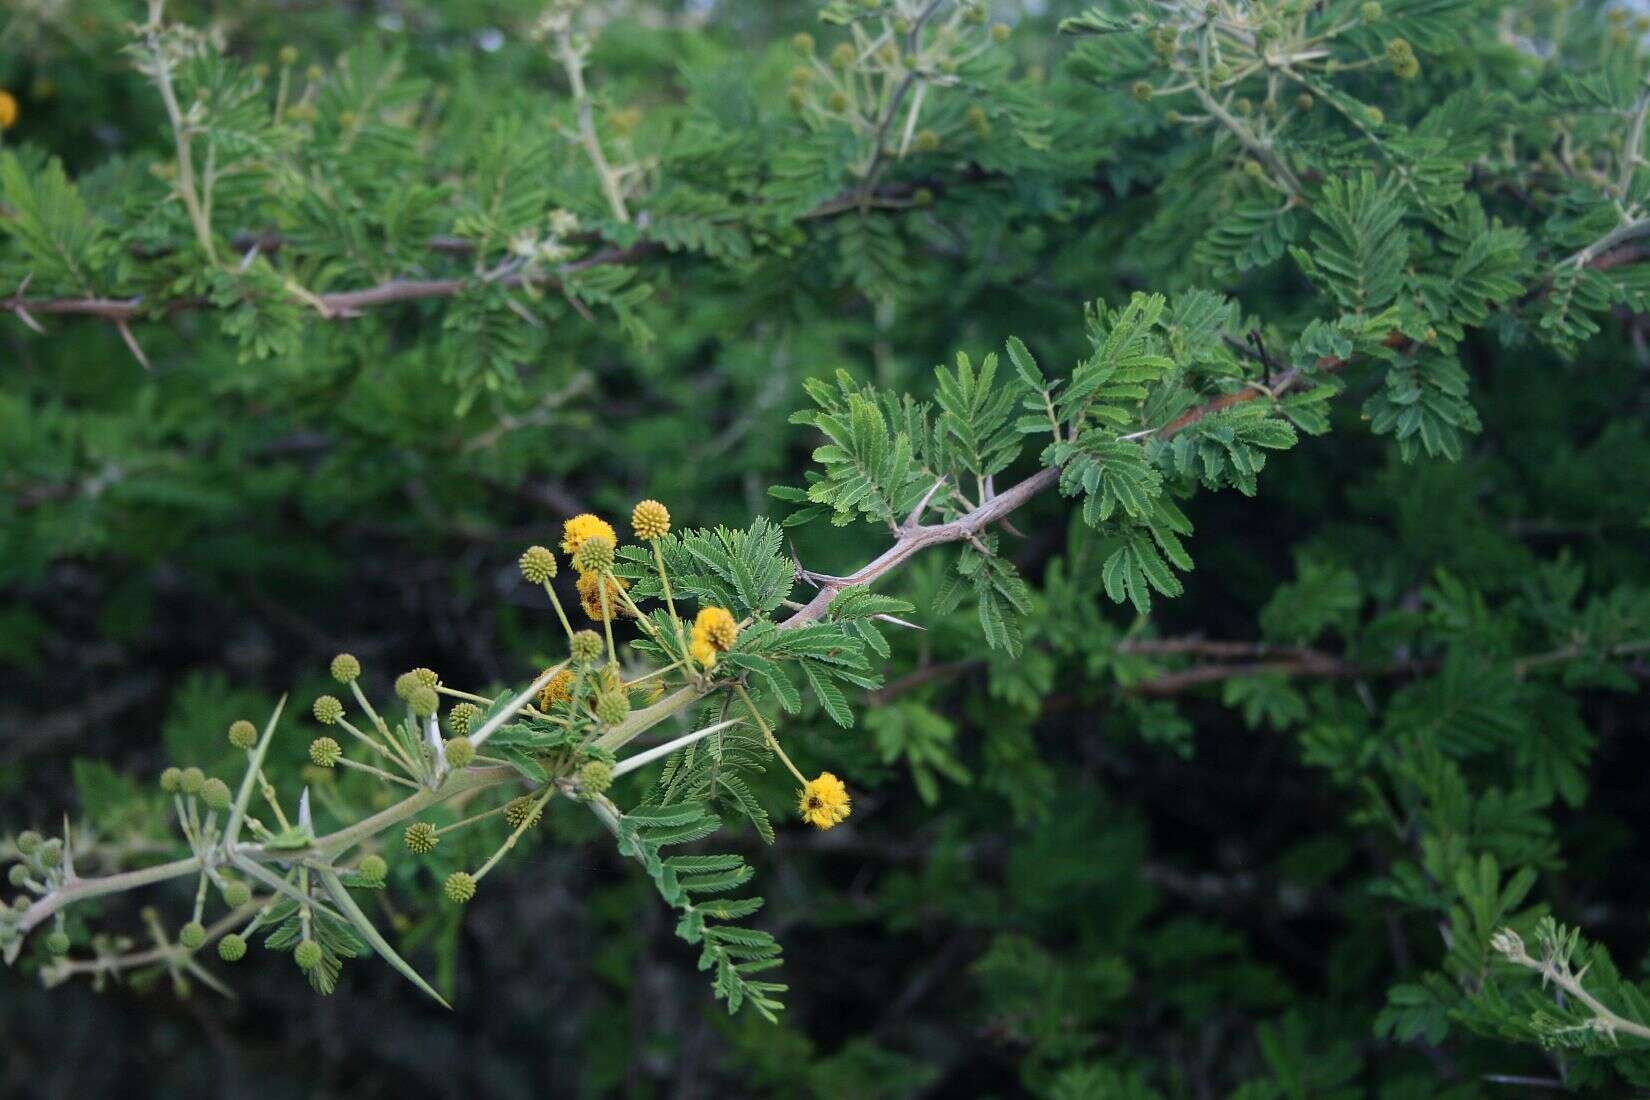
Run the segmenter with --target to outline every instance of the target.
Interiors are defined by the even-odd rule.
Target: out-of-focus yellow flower
[[[563,539],[561,545],[562,551],[570,556],[575,554],[585,540],[594,535],[604,535],[613,545],[617,546],[617,538],[615,530],[610,524],[591,513],[585,513],[573,517],[565,521]]]

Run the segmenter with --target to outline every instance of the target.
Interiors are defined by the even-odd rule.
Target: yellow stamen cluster
[[[556,705],[570,699],[575,679],[574,673],[567,668],[558,672],[542,687],[538,696],[538,708],[547,711]]]
[[[727,609],[716,607],[706,607],[701,610],[695,620],[689,645],[689,655],[706,670],[713,668],[717,662],[717,655],[732,648],[738,633],[738,623]]]
[[[19,114],[19,107],[18,102],[14,95],[8,91],[0,89],[0,130],[8,129],[15,124]]]
[[[822,772],[819,776],[806,782],[799,798],[799,812],[805,821],[822,830],[828,829],[846,819],[851,814],[851,800],[843,782],[831,772]]]

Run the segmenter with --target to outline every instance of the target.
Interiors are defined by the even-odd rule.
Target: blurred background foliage
[[[1103,599],[1089,534],[1054,500],[1018,516],[1012,555],[1038,584],[1021,659],[983,650],[970,608],[897,634],[889,685],[850,733],[812,714],[790,734],[799,758],[833,765],[857,791],[854,818],[829,834],[783,827],[773,847],[744,836],[786,953],[790,1004],[779,1027],[714,1005],[650,889],[576,809],[552,803],[548,828],[465,914],[433,903],[438,866],[398,862],[396,928],[457,1011],[440,1014],[386,968],[352,966],[337,997],[317,999],[279,959],[252,955],[228,1003],[201,989],[0,984],[0,1090],[9,1095],[610,1095],[1269,1097],[1502,1095],[1491,1076],[1626,1087],[1539,1050],[1480,1039],[1418,982],[1439,964],[1452,887],[1419,901],[1398,872],[1412,848],[1389,830],[1343,735],[1371,743],[1450,710],[1477,675],[1462,652],[1542,655],[1551,637],[1644,637],[1649,450],[1642,321],[1622,310],[1570,360],[1539,344],[1470,333],[1460,349],[1483,426],[1459,462],[1406,461],[1361,423],[1357,397],[1332,405],[1333,432],[1272,460],[1259,497],[1204,494],[1191,501],[1200,564],[1144,624]],[[1065,106],[1039,169],[1013,170],[1027,137],[1001,125],[960,170],[903,173],[935,196],[887,241],[853,216],[652,260],[628,325],[566,305],[500,333],[491,313],[416,302],[330,325],[296,312],[269,331],[269,355],[203,312],[133,326],[149,370],[108,323],[43,317],[48,337],[0,320],[0,828],[53,820],[69,790],[103,835],[140,835],[166,811],[152,779],[166,763],[228,757],[224,727],[320,690],[328,657],[348,649],[379,675],[427,664],[455,683],[504,684],[547,661],[559,630],[516,576],[516,554],[586,508],[617,517],[644,495],[667,501],[680,524],[742,523],[773,510],[768,485],[798,483],[815,438],[785,418],[805,402],[801,381],[836,371],[926,396],[933,364],[1022,336],[1046,365],[1083,355],[1082,302],[1209,281],[1185,194],[1163,198],[1161,179],[1200,165],[1159,111],[1086,81],[1053,27],[1081,4],[994,3],[993,20],[1011,25],[1012,87]],[[1551,689],[1492,684],[1472,787],[1509,793],[1456,830],[1511,865],[1537,865],[1547,906],[1638,961],[1647,947],[1642,778],[1649,756],[1636,660],[1577,670]],[[314,157],[349,159],[324,121],[345,55],[356,77],[394,65],[405,111],[441,116],[439,134],[496,134],[530,190],[576,154],[545,135],[566,109],[563,76],[526,33],[536,2],[190,0],[168,14],[221,35],[228,57],[318,89]],[[94,209],[156,209],[170,147],[160,100],[120,53],[138,5],[118,0],[21,0],[0,13],[0,82],[21,105],[5,146],[60,157]],[[711,102],[768,151],[794,139],[779,118],[797,30],[819,31],[813,3],[611,3],[590,64],[600,100],[636,133],[676,133]],[[431,145],[428,192],[374,177],[366,155],[346,205],[378,216],[359,265],[315,280],[405,273],[403,245],[437,232],[443,172],[488,152],[479,141]],[[1416,88],[1381,90],[1389,112],[1411,112],[1508,64],[1466,39]],[[1272,322],[1316,309],[1297,274],[1274,265],[1219,284]],[[1425,677],[1301,672],[1301,646],[1429,662]],[[1200,654],[1123,644],[1125,636],[1283,646],[1199,681]],[[814,525],[796,537],[811,568],[852,568],[876,538]],[[933,607],[943,565],[921,561],[898,586],[921,610]],[[1229,169],[1197,178],[1208,197],[1239,186]],[[792,796],[777,778],[763,799],[778,812]],[[1495,5],[1454,5],[1491,27]]]

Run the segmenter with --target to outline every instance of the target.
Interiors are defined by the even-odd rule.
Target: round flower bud
[[[914,145],[917,150],[923,152],[932,152],[940,149],[941,139],[935,130],[925,128],[916,134],[914,140]]]
[[[393,685],[395,694],[400,698],[404,700],[408,698],[413,690],[420,686],[422,686],[415,672],[409,671],[398,676]]]
[[[412,669],[412,674],[420,683],[433,689],[440,684],[440,677],[434,670],[424,667]]]
[[[557,561],[552,551],[542,545],[532,545],[519,557],[519,568],[524,579],[530,584],[539,585],[556,576],[558,569]]]
[[[342,748],[335,739],[323,736],[312,741],[309,747],[309,756],[312,763],[318,767],[329,768],[334,767],[342,755]]]
[[[475,895],[477,887],[475,880],[469,873],[462,871],[455,871],[448,876],[443,885],[443,894],[451,902],[462,904],[471,900]]]
[[[1242,166],[1243,171],[1252,178],[1260,178],[1264,173],[1264,168],[1258,161],[1252,160],[1245,160]]]
[[[1384,112],[1378,107],[1371,105],[1367,105],[1365,109],[1368,120],[1372,125],[1378,126],[1384,124]]]
[[[15,842],[18,851],[24,855],[33,854],[41,845],[43,841],[41,834],[33,830],[26,830],[17,835]]]
[[[805,32],[799,32],[791,38],[791,46],[798,52],[804,54],[811,54],[815,47],[815,41],[812,35]]]
[[[426,821],[412,822],[405,830],[403,838],[405,846],[414,853],[420,855],[427,854],[435,849],[440,839],[434,826]]]
[[[182,791],[186,794],[191,796],[200,794],[206,781],[206,776],[200,768],[192,766],[183,770],[179,784]]]
[[[296,47],[288,45],[282,47],[278,52],[278,61],[284,66],[290,66],[296,63],[299,57],[299,53]]]
[[[444,748],[446,760],[452,766],[458,768],[466,767],[474,760],[476,753],[475,745],[466,737],[458,737],[447,741]]]
[[[520,796],[507,803],[505,813],[506,820],[512,828],[521,828],[525,822],[528,828],[536,825],[541,817],[541,810],[538,804],[538,799],[532,796]]]
[[[356,657],[347,653],[340,653],[333,658],[330,665],[330,672],[334,679],[343,685],[357,680],[361,673],[361,665]]]
[[[670,516],[667,507],[657,500],[647,499],[638,503],[633,509],[632,518],[633,529],[638,540],[651,541],[664,537],[670,530]]]
[[[1154,86],[1144,80],[1133,83],[1131,91],[1134,98],[1140,102],[1148,102],[1154,97]]]
[[[1010,36],[1011,32],[1010,28],[1005,24],[997,24],[991,27],[991,36],[994,42],[1001,43],[1006,42]]]
[[[198,949],[205,943],[207,934],[204,925],[197,921],[192,921],[179,930],[179,943],[185,948],[192,951]]]
[[[323,952],[319,944],[312,940],[303,940],[294,951],[294,960],[300,969],[306,971],[312,970],[322,962]]]
[[[258,739],[258,733],[256,727],[249,721],[243,719],[233,722],[230,726],[228,732],[228,739],[232,745],[238,748],[249,750],[255,747]]]
[[[839,91],[834,91],[829,94],[826,101],[829,109],[834,112],[841,112],[846,110],[849,105],[849,99],[845,92]]]
[[[1380,20],[1383,15],[1382,5],[1374,0],[1370,0],[1361,5],[1360,14],[1364,22],[1375,22]]]
[[[455,734],[462,736],[468,734],[475,719],[481,715],[481,709],[473,703],[461,702],[454,705],[449,712],[448,717],[449,726]]]
[[[159,781],[162,790],[168,793],[175,793],[181,788],[182,771],[175,766],[166,768],[161,774]]]
[[[55,838],[44,843],[39,850],[38,857],[42,865],[48,868],[55,868],[61,865],[63,856],[63,846],[62,841]]]
[[[855,61],[856,51],[850,43],[844,42],[838,44],[831,52],[830,61],[832,65],[838,68],[845,68]]]
[[[409,694],[407,701],[414,714],[421,718],[428,717],[436,713],[439,707],[439,696],[432,687],[421,684]]]
[[[218,955],[223,961],[232,963],[241,960],[247,954],[247,941],[238,933],[229,933],[220,940],[217,947]]]
[[[606,726],[615,726],[624,721],[631,711],[627,695],[622,692],[605,692],[598,697],[595,706],[596,717]]]
[[[232,798],[230,788],[224,780],[217,778],[212,778],[207,780],[202,789],[202,796],[209,809],[221,811],[229,807]]]
[[[581,663],[589,663],[598,659],[603,651],[603,643],[601,637],[596,632],[586,629],[574,633],[571,639],[570,649],[573,659]]]
[[[336,723],[343,714],[344,709],[340,700],[330,695],[322,695],[315,700],[312,709],[313,714],[317,721],[324,725],[331,725]]]
[[[55,956],[64,956],[70,949],[70,940],[68,935],[61,931],[54,931],[46,937],[46,945],[49,952]]]
[[[610,571],[614,563],[614,543],[604,535],[594,535],[582,540],[573,557],[575,568],[583,573],[600,572],[604,573]]]
[[[222,891],[222,897],[226,905],[236,909],[245,905],[251,900],[252,892],[250,886],[244,882],[236,880],[227,882]]]
[[[584,792],[590,795],[602,794],[611,786],[613,779],[612,766],[603,761],[593,760],[584,764],[579,770],[579,781]]]
[[[361,860],[357,868],[358,875],[363,882],[370,885],[379,885],[385,880],[388,868],[386,860],[382,856],[375,854],[370,854]]]
[[[1301,93],[1296,100],[1296,104],[1299,109],[1303,111],[1310,110],[1314,104],[1314,100],[1312,96],[1306,93]]]
[[[29,880],[31,873],[29,868],[25,864],[19,863],[11,866],[8,871],[8,882],[15,887],[22,887]]]

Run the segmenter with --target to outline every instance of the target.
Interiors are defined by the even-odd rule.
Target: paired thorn
[[[942,476],[928,489],[899,528],[898,533],[902,534],[914,531],[920,524],[920,518],[937,491],[945,485],[946,479]]]

